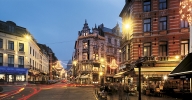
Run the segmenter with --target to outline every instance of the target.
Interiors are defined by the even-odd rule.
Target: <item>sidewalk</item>
[[[169,97],[158,97],[143,95],[142,93],[141,98],[141,100],[181,100],[181,99]],[[97,100],[119,100],[119,98],[118,93],[109,94],[107,95],[107,99],[102,99],[98,96],[96,91],[94,91],[99,89],[97,88],[93,88],[93,92],[95,93],[95,97],[97,97]],[[127,99],[128,100],[138,100],[138,96],[131,96],[133,95],[129,96],[129,99]],[[126,98],[126,93],[125,93],[122,98],[122,100],[126,100]]]

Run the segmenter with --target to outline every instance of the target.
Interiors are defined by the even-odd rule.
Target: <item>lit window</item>
[[[184,56],[188,54],[189,52],[189,41],[188,40],[185,40],[181,41],[181,55]]]
[[[181,20],[181,25],[180,23],[182,29],[183,28],[188,28],[189,26],[189,25],[188,21],[184,20]]]
[[[151,56],[151,43],[144,43],[144,56]]]
[[[19,43],[19,51],[24,51],[24,43]]]

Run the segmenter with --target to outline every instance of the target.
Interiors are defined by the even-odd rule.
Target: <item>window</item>
[[[88,45],[86,41],[84,44],[83,42],[83,49],[87,49],[88,47]]]
[[[34,48],[33,50],[33,57],[34,55]]]
[[[84,35],[82,36],[87,36],[87,32],[86,32],[82,34]]]
[[[18,61],[18,67],[20,68],[24,68],[24,56],[19,56]]]
[[[32,48],[30,46],[30,53],[31,55]]]
[[[9,32],[14,32],[14,27],[13,26],[9,26]]]
[[[3,48],[3,39],[0,39],[0,48]]]
[[[160,30],[166,30],[167,28],[167,17],[161,17],[160,20],[159,25],[160,23]]]
[[[167,9],[167,0],[159,0],[159,10]]]
[[[8,54],[8,67],[14,67],[14,55],[12,55]]]
[[[96,54],[93,54],[93,60],[98,60],[98,54],[94,53]]]
[[[101,43],[101,50],[104,51],[104,45],[105,44]]]
[[[111,38],[108,38],[108,43],[111,43]]]
[[[159,56],[167,56],[167,42],[165,41],[161,42],[159,42]]]
[[[131,52],[130,48],[130,44],[128,44],[128,60],[132,59],[131,58],[131,53],[129,52]]]
[[[148,12],[151,11],[151,1],[149,0],[145,1],[144,0],[143,6],[143,10],[144,12]]]
[[[113,45],[117,46],[117,40],[116,39],[114,40],[115,44]]]
[[[144,22],[144,27],[143,25],[144,29],[144,32],[148,32],[151,31],[151,19],[145,19]]]
[[[83,60],[87,60],[88,58],[88,57],[87,53],[83,53]]]
[[[185,40],[181,41],[181,55],[184,56],[188,54],[189,52],[189,41],[188,40]]]
[[[144,43],[144,56],[151,56],[151,43]]]
[[[4,54],[0,53],[0,66],[3,66],[3,55]]]
[[[189,25],[188,21],[184,20],[181,20],[181,25],[180,23],[182,29],[183,28],[188,28],[189,26]]]
[[[19,43],[19,51],[24,51],[24,43]]]
[[[122,49],[122,58],[123,56],[122,60],[123,62],[126,61],[126,47],[125,45]]]
[[[8,41],[8,49],[10,50],[14,50],[14,42],[12,41]]]

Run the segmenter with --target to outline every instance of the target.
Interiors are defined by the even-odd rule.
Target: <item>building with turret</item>
[[[92,32],[89,30],[91,30],[88,25],[87,21],[85,21],[84,25],[82,30],[78,32],[78,38],[75,44],[75,51],[73,59],[74,77],[75,75],[76,82],[83,84],[102,83],[113,81],[113,75],[118,72],[117,71],[119,60],[120,59],[119,52],[116,52],[119,50],[120,42],[120,35],[118,23],[115,28],[111,29],[104,27],[104,24],[102,24],[97,27],[97,25],[96,24],[94,28],[92,28]]]

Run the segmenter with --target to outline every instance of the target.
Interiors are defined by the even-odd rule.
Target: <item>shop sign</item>
[[[9,67],[5,67],[1,66],[0,69],[0,73],[4,73],[15,74],[25,74],[27,71],[27,69],[23,68],[19,68]]]

